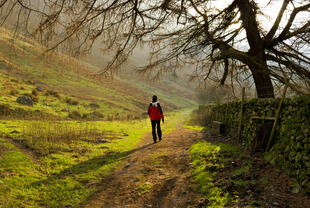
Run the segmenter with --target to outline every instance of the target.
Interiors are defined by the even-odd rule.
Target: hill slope
[[[10,31],[0,27],[0,42],[2,46],[0,49],[0,85],[1,89],[0,108],[0,115],[2,110],[2,114],[25,116],[30,114],[39,116],[46,115],[64,118],[69,115],[76,118],[82,117],[106,119],[128,119],[141,117],[146,110],[148,102],[153,94],[158,94],[165,111],[169,111],[180,108],[188,107],[197,104],[188,97],[183,95],[181,88],[175,87],[166,87],[161,84],[161,87],[141,81],[133,80],[123,80],[119,78],[110,79],[96,76],[92,73],[99,70],[94,65],[55,52],[43,55],[45,48],[31,39],[20,35],[15,35]],[[33,97],[36,102],[33,106],[24,106],[16,102],[17,97],[27,94]]]

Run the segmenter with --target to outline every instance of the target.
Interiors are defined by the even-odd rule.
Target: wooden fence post
[[[244,102],[245,93],[245,89],[243,86],[242,90],[242,94],[241,107],[239,116],[239,120],[238,135],[238,141],[241,142],[241,132],[242,124],[243,114],[244,106],[243,108]]]
[[[276,128],[279,118],[283,102],[285,98],[288,86],[288,83],[287,83],[284,88],[284,90],[278,107],[275,118],[271,132],[269,138],[266,149],[265,151],[269,151],[271,147],[271,145],[273,141]]]
[[[226,103],[226,105],[225,116],[224,121],[226,124],[227,125],[228,109],[228,103]]]

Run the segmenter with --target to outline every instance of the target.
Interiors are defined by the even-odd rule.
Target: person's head
[[[152,102],[157,102],[157,96],[155,95],[153,95],[152,100]]]

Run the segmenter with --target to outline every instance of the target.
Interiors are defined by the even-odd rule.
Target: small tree
[[[273,81],[285,83],[290,75],[292,79],[289,86],[296,91],[303,91],[300,85],[295,84],[302,81],[304,88],[309,91],[310,79],[309,67],[310,63],[309,50],[310,32],[310,1],[290,0],[283,0],[276,18],[269,29],[263,21],[258,21],[258,17],[267,16],[259,0],[233,0],[225,6],[216,8],[213,0],[74,0],[46,0],[39,5],[34,5],[34,0],[1,0],[0,5],[3,21],[13,11],[17,11],[17,24],[22,25],[26,31],[32,15],[41,18],[39,23],[31,33],[52,49],[56,48],[65,43],[76,40],[72,51],[85,52],[91,48],[95,40],[103,39],[105,48],[114,49],[115,56],[103,72],[124,63],[139,43],[149,43],[153,51],[150,63],[140,70],[156,72],[156,76],[161,74],[163,70],[173,70],[185,66],[190,66],[194,69],[193,75],[216,81],[224,84],[229,74],[233,77],[249,75],[255,83],[258,98],[274,97]],[[270,0],[267,6],[280,1]],[[220,72],[221,76],[213,76]],[[24,14],[25,18],[20,18]]]

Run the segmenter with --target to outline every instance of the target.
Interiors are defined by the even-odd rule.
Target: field
[[[150,129],[149,120],[129,121],[90,121],[86,122],[72,121],[28,121],[15,120],[11,121],[1,121],[0,126],[1,133],[0,140],[0,207],[75,207],[87,199],[88,196],[95,192],[98,184],[106,176],[129,155],[135,152],[135,147]],[[167,116],[166,120],[167,124],[164,127],[164,134],[168,133],[172,131],[177,127],[184,116],[184,112],[178,112]],[[150,143],[152,143],[151,135],[149,138]]]

